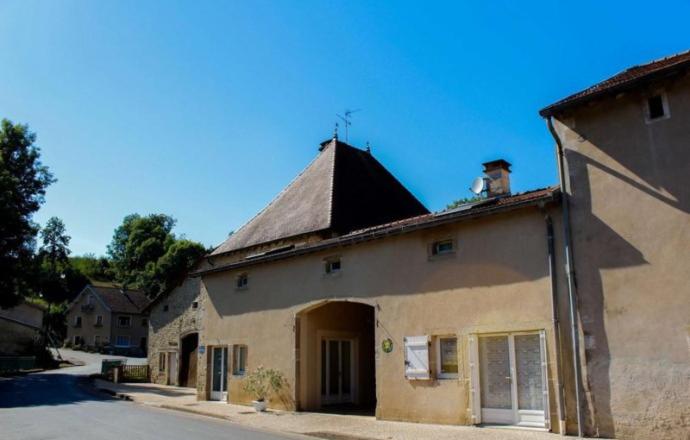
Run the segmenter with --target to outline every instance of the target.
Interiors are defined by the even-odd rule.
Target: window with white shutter
[[[404,338],[405,350],[405,375],[407,379],[418,380],[423,380],[430,379],[429,356],[429,336],[410,336]]]

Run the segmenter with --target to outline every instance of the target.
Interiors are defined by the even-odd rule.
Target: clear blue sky
[[[37,133],[44,160],[59,180],[49,188],[46,203],[34,219],[43,224],[51,215],[63,218],[72,237],[72,252],[103,254],[115,228],[126,214],[164,212],[178,219],[176,233],[215,246],[263,207],[317,154],[318,143],[331,135],[336,114],[347,108],[363,108],[353,116],[350,142],[358,146],[371,142],[373,152],[429,209],[438,210],[454,199],[470,195],[467,189],[484,161],[503,157],[514,164],[513,189],[521,191],[557,183],[552,141],[538,112],[539,108],[628,67],[690,48],[690,3],[606,2],[494,2],[264,1],[173,2],[169,1],[18,1],[0,1],[0,117],[27,124]]]

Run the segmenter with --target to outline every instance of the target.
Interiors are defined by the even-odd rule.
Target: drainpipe
[[[579,343],[577,317],[577,302],[576,289],[572,265],[572,250],[569,205],[569,195],[566,189],[566,185],[564,159],[563,146],[561,140],[556,131],[553,124],[553,118],[549,116],[547,119],[548,128],[556,143],[559,172],[559,181],[561,188],[563,212],[563,226],[565,265],[569,303],[569,314],[571,322],[571,326],[570,331],[571,335],[575,388],[576,407],[578,434],[579,438],[583,436],[583,424],[581,406],[581,368],[579,352]]]
[[[558,360],[561,352],[561,340],[560,323],[558,307],[557,280],[553,221],[543,205],[540,206],[545,219],[547,235],[547,245],[549,272],[551,283],[551,293],[552,319],[555,336],[555,352]],[[564,389],[562,367],[560,360],[557,363],[557,371],[556,369],[558,387],[557,394],[558,403],[557,406],[559,425],[559,431],[561,435],[565,435]]]

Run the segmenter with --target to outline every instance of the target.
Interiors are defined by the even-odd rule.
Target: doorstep
[[[470,426],[440,425],[378,420],[372,416],[334,414],[269,410],[264,413],[256,413],[251,406],[246,406],[214,401],[196,401],[196,389],[148,384],[115,384],[99,379],[94,379],[94,386],[115,396],[141,404],[221,419],[252,429],[297,435],[330,440],[506,440],[555,440],[559,435],[539,431],[494,429]]]

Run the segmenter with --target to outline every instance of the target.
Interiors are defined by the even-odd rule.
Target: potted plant
[[[285,384],[285,378],[281,372],[273,369],[267,369],[260,365],[257,369],[247,375],[242,386],[246,392],[252,395],[256,399],[252,402],[256,412],[262,412],[266,410],[268,396],[277,393],[282,389]]]

